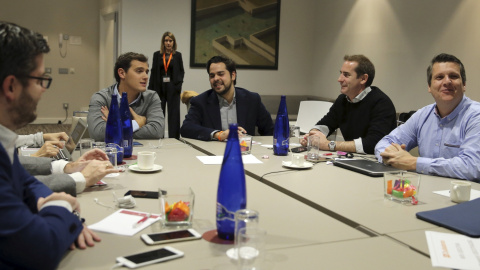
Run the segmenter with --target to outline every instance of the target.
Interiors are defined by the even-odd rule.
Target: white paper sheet
[[[223,156],[197,156],[197,157],[203,164],[208,165],[215,165],[222,164],[223,160]],[[250,154],[251,155],[242,155],[243,164],[262,164],[263,162],[258,159],[254,156]]]
[[[470,201],[471,200],[475,199],[480,198],[480,192],[479,190],[471,189],[470,197]],[[449,197],[450,197],[450,190],[441,190],[439,191],[433,191],[433,193],[444,196]]]
[[[472,238],[459,234],[439,233],[441,232],[425,231],[426,238],[433,267],[444,267],[449,268],[470,270],[471,269],[480,269],[480,239]]]
[[[112,214],[108,216],[99,222],[88,226],[90,229],[103,232],[124,235],[128,236],[132,236],[147,227],[154,223],[160,219],[160,215],[156,214],[152,214],[147,220],[139,225],[135,226],[136,223],[148,214],[148,213],[129,210],[124,209],[120,209]]]

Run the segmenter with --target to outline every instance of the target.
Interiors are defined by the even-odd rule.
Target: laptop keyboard
[[[64,149],[60,149],[59,152],[55,158],[56,160],[60,160],[61,159],[69,161],[68,160],[68,159],[65,155],[63,151],[62,150]]]

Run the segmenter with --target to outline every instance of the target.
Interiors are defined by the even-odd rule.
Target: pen
[[[328,156],[332,155],[332,153],[324,153],[323,156]]]
[[[149,212],[148,214],[144,216],[144,217],[134,224],[133,223],[133,228],[135,228],[142,224],[149,218],[150,218],[151,214]]]

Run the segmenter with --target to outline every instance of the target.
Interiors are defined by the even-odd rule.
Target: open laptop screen
[[[87,128],[87,124],[83,119],[79,119],[78,121],[73,128],[65,145],[65,148],[60,150],[59,154],[57,155],[57,159],[62,159],[71,160],[71,155],[85,132]],[[62,150],[66,150],[67,151],[62,151]]]

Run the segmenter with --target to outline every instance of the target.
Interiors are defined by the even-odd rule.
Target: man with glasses
[[[47,75],[43,75],[43,77],[30,76],[26,76],[24,77],[38,80],[38,84],[40,84],[42,88],[48,89],[50,86],[53,79],[49,76]]]
[[[100,241],[99,237],[88,229],[79,218],[79,204],[75,198],[64,193],[54,193],[32,176],[28,174],[20,164],[15,149],[15,141],[17,137],[15,130],[36,119],[36,107],[41,96],[50,85],[52,79],[44,75],[44,54],[49,53],[49,48],[42,35],[11,23],[0,22],[0,177],[0,269],[31,269],[36,268],[55,269],[68,248],[93,246],[95,241]]]

